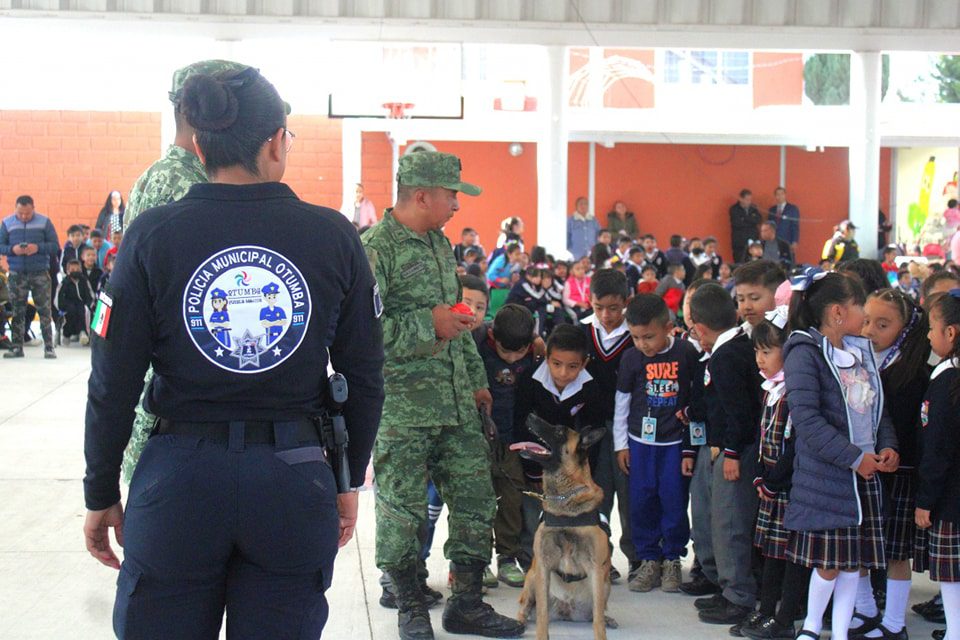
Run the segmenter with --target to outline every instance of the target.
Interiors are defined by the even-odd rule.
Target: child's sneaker
[[[682,572],[680,560],[663,560],[661,566],[662,575],[661,576],[661,587],[662,591],[672,593],[679,592],[682,581]]]
[[[512,587],[519,588],[524,585],[525,577],[524,572],[520,568],[514,558],[506,557],[500,557],[498,560],[498,580]]]
[[[653,560],[643,560],[641,565],[634,578],[629,582],[628,587],[630,591],[641,592],[648,592],[661,585],[661,571],[660,562]]]
[[[88,346],[90,343],[90,339],[88,335],[86,334],[81,334],[79,337],[79,342],[81,346]]]

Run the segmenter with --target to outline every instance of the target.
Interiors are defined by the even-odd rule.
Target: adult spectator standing
[[[417,562],[420,552],[418,533],[427,516],[426,478],[432,478],[449,510],[449,536],[444,550],[451,563],[452,593],[442,616],[445,631],[496,637],[518,637],[525,627],[497,613],[481,599],[483,573],[491,555],[491,533],[496,507],[489,466],[489,448],[484,439],[478,408],[489,411],[492,404],[485,370],[470,331],[475,319],[473,314],[459,314],[450,308],[462,299],[453,253],[441,229],[459,209],[458,192],[478,196],[481,188],[461,181],[459,157],[437,152],[423,152],[403,157],[399,162],[397,203],[362,239],[383,296],[386,400],[373,458],[377,487],[376,563],[389,577],[395,589],[400,637],[409,640],[433,639],[430,617],[417,578]]]
[[[84,497],[88,511],[84,531],[88,551],[101,563],[120,570],[113,616],[114,632],[121,638],[216,638],[226,609],[230,638],[320,638],[328,613],[325,591],[330,587],[336,550],[352,537],[357,515],[357,494],[349,489],[362,485],[383,402],[383,351],[376,283],[354,227],[336,210],[306,204],[281,182],[294,136],[287,131],[284,104],[274,88],[255,68],[192,76],[184,86],[179,107],[193,127],[210,183],[194,185],[182,200],[144,213],[130,226],[112,278],[110,299],[99,298],[86,417]],[[349,380],[349,395],[341,408],[349,435],[345,484],[339,484],[326,461],[315,422],[327,395],[327,353],[333,367]],[[119,469],[142,379],[151,359],[157,371],[146,402],[161,418],[131,485],[124,514],[119,483]],[[285,308],[291,323],[265,345],[257,305],[236,304],[236,298],[249,300],[251,290],[265,292],[269,305]],[[122,567],[108,542],[110,527],[125,549]],[[225,341],[222,302],[229,302],[229,346]],[[177,247],[177,260],[170,260],[170,247]]]
[[[151,165],[137,180],[131,190],[125,213],[125,224],[129,226],[143,211],[177,201],[184,196],[192,185],[207,182],[207,176],[203,165],[196,154],[193,139],[195,131],[179,108],[183,85],[190,76],[197,74],[212,74],[220,71],[245,69],[246,65],[224,60],[207,60],[191,64],[174,72],[168,96],[174,107],[175,125],[175,138],[162,157]],[[157,418],[143,407],[143,400],[147,393],[153,378],[153,367],[147,369],[141,401],[136,404],[131,440],[124,454],[122,471],[125,480],[129,483],[138,460]]]
[[[589,207],[588,200],[584,197],[580,197],[576,200],[574,213],[567,219],[567,249],[572,255],[574,262],[590,255],[592,249],[598,238],[600,226],[594,215],[588,211]]]
[[[761,222],[761,216],[756,206],[752,201],[752,192],[748,189],[742,189],[739,194],[738,202],[732,205],[729,210],[733,259],[739,261],[744,260],[746,255],[747,241],[758,237],[758,226]]]
[[[355,198],[353,211],[349,212],[349,216],[353,223],[358,229],[373,226],[378,221],[375,207],[371,200],[365,196],[363,183],[356,183],[355,187]]]
[[[119,191],[114,190],[110,192],[103,206],[98,215],[94,228],[100,230],[103,238],[110,238],[114,231],[123,231],[125,206],[122,195]]]
[[[772,261],[781,265],[788,271],[792,267],[793,261],[791,246],[786,240],[782,239],[777,236],[777,227],[776,223],[768,220],[762,223],[760,229],[760,243],[763,250],[763,254],[762,259]]]
[[[630,239],[635,240],[638,233],[638,226],[634,212],[628,210],[624,202],[620,201],[615,201],[613,209],[607,214],[607,224],[606,228],[610,231],[614,239],[618,238],[622,235],[627,235]]]
[[[57,357],[54,347],[51,308],[52,297],[51,266],[59,254],[59,241],[53,224],[47,217],[36,212],[33,199],[28,195],[21,195],[16,200],[14,213],[3,220],[0,230],[0,254],[7,257],[9,272],[8,287],[13,310],[13,319],[11,325],[11,346],[4,358],[24,358],[23,347],[27,321],[26,314],[28,296],[32,293],[34,302],[40,317],[41,329],[44,345],[44,357],[51,360]]]
[[[768,211],[768,221],[775,222],[776,237],[788,243],[792,252],[796,252],[799,241],[799,223],[800,211],[796,205],[787,201],[786,189],[779,185],[774,191],[775,205],[770,207]]]

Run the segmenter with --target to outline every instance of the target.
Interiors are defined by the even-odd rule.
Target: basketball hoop
[[[387,110],[386,119],[408,119],[411,117],[406,112],[416,106],[412,103],[398,102],[389,102],[383,103],[382,107]]]

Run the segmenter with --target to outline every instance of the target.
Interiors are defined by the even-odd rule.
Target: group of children
[[[72,225],[67,231],[68,239],[63,248],[60,263],[63,276],[58,285],[55,296],[56,308],[60,316],[58,323],[58,343],[78,342],[85,346],[89,344],[90,322],[97,297],[108,281],[122,237],[122,231],[113,231],[112,242],[105,241],[99,228],[91,230],[84,225]]]
[[[590,278],[577,323],[555,323],[543,344],[529,299],[545,274],[526,271],[512,303],[500,308],[490,325],[482,324],[488,297],[484,280],[464,275],[464,300],[478,312],[474,335],[487,371],[498,434],[492,466],[499,501],[494,533],[500,578],[516,587],[528,562],[540,507],[520,489],[538,487],[539,468],[518,458],[509,445],[531,439],[525,427],[529,414],[576,429],[603,424],[609,434],[590,451],[591,473],[606,494],[601,519],[607,528],[616,496],[623,535],[619,545],[630,562],[629,589],[642,592],[657,588],[705,596],[694,601],[702,622],[733,625],[730,633],[756,638],[819,638],[829,601],[833,638],[906,638],[905,619],[911,571],[927,571],[941,586],[948,640],[960,640],[960,299],[960,281],[949,271],[924,288],[924,307],[898,288],[877,286],[853,269],[841,273],[807,269],[790,280],[778,264],[762,260],[744,264],[734,272],[732,289],[705,278],[686,283],[677,309],[671,309],[665,294],[637,293],[623,270],[599,268]],[[886,570],[886,607],[878,611],[869,571]],[[682,583],[680,561],[691,537],[696,558],[691,580]],[[585,279],[576,262],[565,284]]]

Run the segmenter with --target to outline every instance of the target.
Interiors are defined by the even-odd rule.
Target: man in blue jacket
[[[781,186],[776,188],[774,192],[776,204],[768,209],[768,221],[775,223],[776,227],[776,237],[790,245],[791,250],[795,253],[799,242],[799,220],[800,214],[799,209],[795,204],[788,202],[785,189]]]
[[[15,213],[5,218],[0,226],[0,254],[7,256],[10,271],[9,278],[10,297],[13,308],[11,347],[3,358],[19,358],[24,356],[22,348],[25,330],[25,318],[28,296],[32,292],[34,303],[40,315],[45,358],[52,359],[56,358],[53,342],[51,315],[51,279],[49,271],[52,256],[58,255],[59,243],[55,228],[47,217],[35,212],[33,198],[27,194],[16,199]]]

